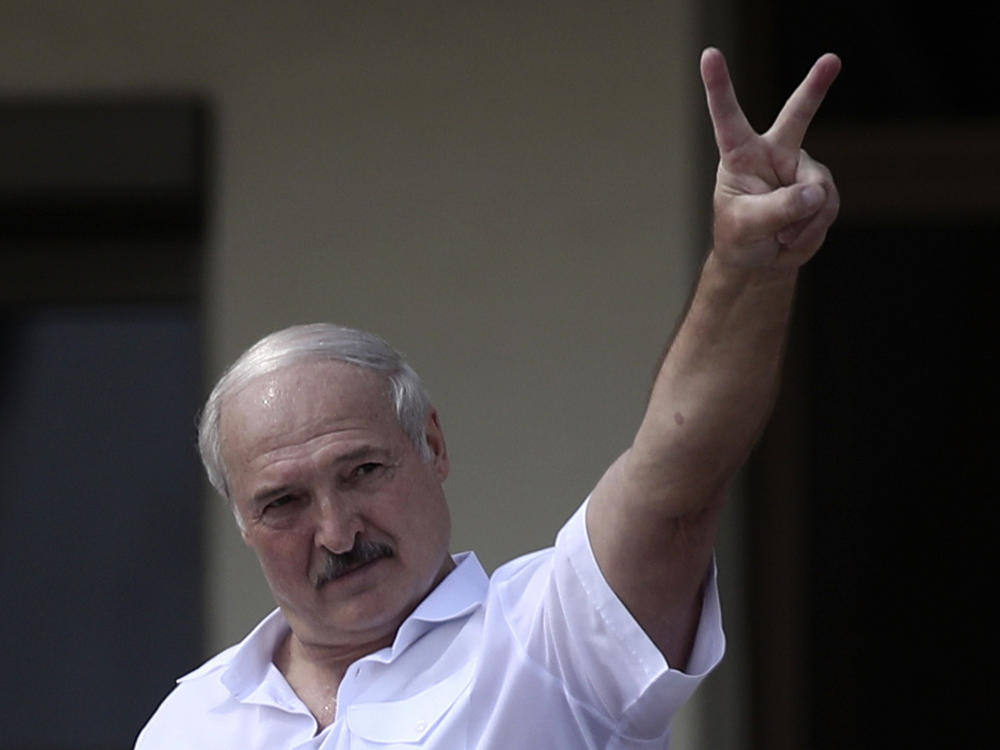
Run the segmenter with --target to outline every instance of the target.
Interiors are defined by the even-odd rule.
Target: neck
[[[391,644],[394,638],[394,633],[374,641],[347,646],[343,645],[333,646],[326,644],[310,642],[300,638],[291,630],[275,652],[274,663],[283,674],[288,670],[339,683],[349,666],[354,662]]]
[[[391,638],[349,649],[335,648],[304,642],[290,631],[274,651],[273,662],[316,719],[318,732],[336,719],[338,706],[337,701],[340,684],[350,664],[366,655],[391,644]]]
[[[277,646],[272,657],[273,663],[316,718],[318,731],[334,721],[337,713],[337,697],[340,684],[350,665],[362,658],[392,644],[395,639],[397,628],[367,641],[352,643],[331,643],[313,639],[293,626]],[[447,555],[429,590],[433,590],[455,567],[453,560]],[[286,611],[286,616],[292,624],[292,619]]]

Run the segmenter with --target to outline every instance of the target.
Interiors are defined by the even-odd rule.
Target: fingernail
[[[819,207],[825,198],[825,191],[818,185],[806,185],[801,192],[801,198],[805,207],[811,210]]]

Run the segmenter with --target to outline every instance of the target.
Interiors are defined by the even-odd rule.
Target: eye
[[[383,464],[376,462],[366,462],[361,464],[355,468],[352,474],[353,478],[361,478],[378,472],[383,466]]]
[[[263,513],[276,512],[288,507],[299,499],[293,495],[282,495],[272,500],[265,505],[263,509]]]
[[[346,464],[338,477],[338,482],[345,490],[374,491],[385,481],[390,477],[394,465],[384,460],[364,460],[359,458],[356,463]]]

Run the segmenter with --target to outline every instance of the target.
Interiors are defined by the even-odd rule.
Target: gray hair
[[[221,453],[220,419],[222,403],[226,396],[255,378],[297,363],[321,361],[341,361],[377,372],[386,380],[387,392],[398,423],[424,459],[429,460],[430,450],[426,442],[426,421],[431,407],[429,397],[415,371],[405,362],[400,354],[379,337],[366,332],[327,323],[317,323],[290,327],[268,335],[244,352],[225,372],[213,388],[200,414],[198,428],[198,447],[210,483],[225,498],[230,500],[227,474]]]

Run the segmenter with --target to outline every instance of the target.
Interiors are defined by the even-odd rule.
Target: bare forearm
[[[645,415],[632,445],[607,471],[592,494],[588,510],[588,528],[595,555],[609,583],[673,665],[683,665],[690,651],[700,611],[700,592],[711,557],[718,517],[728,486],[766,422],[775,399],[798,271],[818,250],[839,208],[839,196],[829,171],[802,151],[800,141],[841,65],[835,54],[820,57],[765,133],[755,133],[738,104],[724,59],[717,49],[703,52],[701,71],[720,156],[714,197],[713,249],[706,260],[688,312],[660,365]]]
[[[662,362],[651,393],[649,406],[627,459],[632,477],[660,506],[662,513],[673,518],[696,510],[718,498],[747,455],[767,419],[775,398],[796,280],[796,271],[748,270],[725,264],[713,253],[708,254],[688,312]]]
[[[750,272],[723,264],[709,254],[687,313],[661,364],[644,418],[632,445],[607,472],[592,495],[590,518],[594,548],[609,581],[672,664],[681,668],[686,662],[700,614],[701,585],[711,557],[717,520],[729,484],[767,419],[777,390],[787,326],[794,293],[795,272]]]

